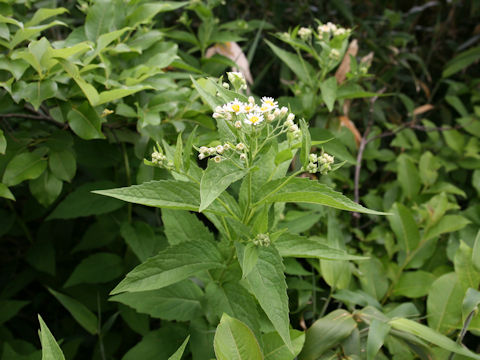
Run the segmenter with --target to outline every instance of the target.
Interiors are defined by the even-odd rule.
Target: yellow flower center
[[[234,104],[233,106],[232,104],[232,110],[235,112],[239,112],[240,110],[240,106],[238,104]]]
[[[268,105],[273,107],[274,105],[274,103],[270,100],[265,101],[266,105],[267,103]]]
[[[266,111],[270,108],[267,106],[262,106],[260,110],[262,111]]]
[[[252,116],[249,120],[254,124],[259,121],[259,117],[255,116]]]
[[[251,111],[252,110],[252,106],[248,105],[247,106],[246,105],[244,109],[247,111]]]

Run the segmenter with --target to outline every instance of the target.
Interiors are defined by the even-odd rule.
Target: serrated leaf
[[[244,323],[225,314],[224,313],[215,333],[214,344],[215,353],[218,360],[263,360],[263,355],[257,340],[251,330]]]
[[[13,186],[18,184],[25,180],[38,178],[45,170],[47,166],[47,161],[37,153],[33,152],[25,152],[17,155],[11,159],[6,168],[4,173],[2,182],[8,186]]]
[[[269,182],[262,187],[258,192],[262,197],[257,201],[255,206],[263,203],[282,202],[295,202],[319,204],[339,209],[377,215],[388,215],[385,213],[368,209],[354,202],[340,193],[333,190],[329,187],[323,184],[304,178],[293,178],[284,186],[285,179],[280,179]]]
[[[86,330],[93,335],[97,333],[98,325],[98,320],[96,316],[83,304],[75,299],[63,294],[48,288],[49,292],[62,304],[79,324]]]
[[[40,315],[38,315],[40,326],[40,330],[39,335],[41,343],[42,349],[42,360],[66,360],[63,353],[52,334],[45,323]]]
[[[215,245],[209,242],[191,241],[178,244],[170,247],[162,251],[157,255],[148,259],[128,273],[124,279],[112,290],[111,294],[117,294],[123,292],[135,292],[159,289],[178,282],[192,276],[198,272],[211,269],[224,267],[222,261],[222,257]]]
[[[208,166],[203,175],[200,184],[200,197],[201,201],[199,211],[201,212],[210,206],[211,203],[220,196],[222,192],[226,190],[232,183],[241,179],[247,174],[247,170],[239,168],[232,160],[225,160],[218,163],[210,159]]]
[[[214,237],[207,227],[202,223],[195,214],[182,210],[162,209],[162,221],[164,225],[165,234],[170,244],[173,245],[183,242],[194,240],[207,241],[213,241]]]
[[[257,263],[258,259],[258,253],[259,251],[257,246],[250,242],[245,246],[239,242],[235,243],[237,255],[240,265],[242,269],[242,278],[245,278],[254,268]]]

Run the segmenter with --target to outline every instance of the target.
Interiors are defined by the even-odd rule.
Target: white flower
[[[225,115],[225,119],[227,120],[231,120],[232,118],[232,116],[230,112],[227,112]]]
[[[317,164],[313,163],[310,162],[307,166],[306,170],[310,173],[316,173],[318,171],[318,167]]]
[[[218,113],[219,112],[214,112],[212,116],[212,117],[216,119],[222,117],[222,114]]]
[[[244,106],[242,102],[241,102],[237,99],[235,99],[235,100],[224,105],[224,109],[227,111],[235,113],[237,115],[243,113],[244,113]]]
[[[239,143],[236,145],[236,149],[240,151],[244,150],[245,146],[243,143]]]
[[[199,150],[199,152],[203,154],[208,152],[208,148],[205,146],[201,146]]]
[[[255,104],[255,100],[253,96],[249,96],[248,98],[248,102],[251,104]]]
[[[267,117],[267,121],[271,122],[275,119],[275,115],[273,114],[268,114]]]
[[[199,160],[203,160],[205,158],[205,154],[201,153],[198,155]]]
[[[222,159],[221,156],[218,155],[214,157],[213,160],[217,163],[221,162]]]
[[[256,112],[260,111],[260,107],[259,109],[258,105],[250,103],[246,103],[245,105],[244,103],[244,109],[245,113],[249,113]]]
[[[289,128],[289,131],[293,132],[297,132],[299,129],[297,125],[295,123],[293,126],[292,124]]]
[[[283,107],[280,109],[281,115],[285,115],[288,111],[288,108],[287,107]]]
[[[327,164],[329,165],[334,163],[334,157],[326,153],[324,153],[318,157],[318,163],[324,165],[322,164]]]
[[[309,161],[313,163],[317,162],[318,158],[318,156],[316,154],[312,153],[310,154],[309,155]]]
[[[212,155],[215,154],[215,148],[211,147],[209,147],[208,150],[208,154]]]
[[[246,155],[244,154],[240,154],[240,160],[245,161],[246,159]]]
[[[226,142],[223,146],[224,150],[226,151],[230,149],[230,145],[227,143]]]
[[[260,111],[265,112],[278,108],[278,102],[276,101],[271,97],[262,97],[261,102],[262,100],[262,104],[260,108]]]
[[[222,85],[224,88],[228,90],[230,87],[231,86],[227,83],[225,81]]]
[[[221,113],[224,112],[224,108],[220,106],[218,106],[215,108],[215,112],[217,113]]]
[[[224,147],[222,145],[218,145],[217,147],[216,145],[216,151],[218,154],[222,154],[224,151]]]
[[[280,109],[277,108],[277,110],[276,108],[273,114],[276,118],[277,117],[280,116],[281,112]]]
[[[343,35],[347,32],[345,28],[339,28],[337,29],[333,32],[335,36],[338,36]]]
[[[287,121],[293,121],[295,119],[295,115],[292,113],[290,113],[287,118]]]
[[[285,126],[289,127],[294,125],[294,122],[292,120],[288,120],[288,118],[285,122]]]
[[[247,114],[247,118],[243,121],[248,124],[254,125],[261,124],[259,123],[263,122],[264,118],[263,114],[259,113],[250,113],[252,114]]]
[[[312,34],[312,30],[309,28],[301,27],[298,32],[299,37],[303,40],[305,41],[309,39],[310,38]]]
[[[234,125],[235,127],[235,128],[239,129],[243,126],[242,125],[241,121],[239,121],[237,120]]]

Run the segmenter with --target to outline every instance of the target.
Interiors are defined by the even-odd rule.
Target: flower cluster
[[[310,173],[314,173],[319,172],[323,175],[327,173],[332,170],[331,166],[334,162],[334,157],[326,153],[324,153],[319,156],[313,153],[309,155],[309,163],[306,168],[306,170]]]
[[[167,169],[172,169],[174,165],[172,160],[167,161],[167,157],[163,154],[162,150],[158,144],[157,145],[157,150],[152,153],[151,158],[152,156],[152,160],[151,162],[159,167],[163,167]]]
[[[270,238],[268,234],[259,234],[252,240],[253,244],[257,246],[268,247],[270,244],[271,243]]]
[[[304,41],[308,41],[310,40],[312,35],[312,31],[310,28],[302,27],[298,30],[298,36]]]
[[[339,36],[343,35],[348,34],[352,31],[351,30],[347,28],[340,27],[330,22],[326,23],[328,24],[323,24],[318,26],[317,30],[319,39],[322,40],[329,40],[331,35],[335,36]]]

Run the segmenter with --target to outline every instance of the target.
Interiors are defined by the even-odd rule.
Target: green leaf
[[[92,193],[92,190],[111,187],[115,185],[107,181],[102,181],[98,182],[87,183],[79,186],[63,200],[47,218],[47,220],[56,219],[69,219],[94,215],[98,215],[108,213],[116,210],[124,206],[124,203],[113,199],[106,199]]]
[[[478,315],[478,305],[480,305],[480,291],[477,290],[472,288],[468,288],[462,304],[462,318],[465,322],[465,319],[473,312]]]
[[[420,234],[416,223],[411,212],[408,208],[403,205],[399,203],[395,203],[392,208],[393,215],[388,218],[391,227],[397,239],[397,241],[401,249],[405,251],[407,255],[417,248],[420,242]]]
[[[66,59],[74,55],[78,55],[82,54],[87,51],[93,50],[93,48],[90,42],[83,41],[70,47],[66,47],[57,49],[54,49],[50,47],[48,49],[51,58],[57,58]]]
[[[98,319],[85,305],[78,301],[68,296],[55,291],[52,289],[48,288],[49,292],[62,304],[79,324],[88,332],[93,335],[97,333],[98,325]]]
[[[245,176],[247,172],[247,170],[239,168],[232,160],[224,160],[218,163],[212,160],[210,160],[201,180],[200,187],[200,197],[201,201],[199,211],[201,212],[210,206],[211,203],[220,196],[222,192],[226,190],[232,183],[239,180]]]
[[[26,152],[17,155],[11,159],[6,168],[4,173],[2,182],[8,186],[14,186],[26,180],[38,178],[45,170],[47,166],[47,161],[36,152]]]
[[[22,308],[29,304],[29,301],[15,300],[0,300],[0,325],[2,325],[6,322],[15,317]]]
[[[72,107],[67,116],[68,122],[71,129],[81,138],[86,140],[97,139],[104,139],[105,137],[101,130],[102,120],[94,109],[86,102],[85,102],[77,108]]]
[[[336,99],[337,91],[337,81],[335,77],[336,76],[333,76],[320,83],[321,95],[324,102],[330,112],[333,110],[334,104]]]
[[[143,262],[148,258],[158,253],[163,244],[155,234],[151,226],[144,222],[135,222],[132,224],[125,222],[121,225],[120,231],[121,235],[140,261]]]
[[[472,260],[472,256],[473,250],[464,242],[460,240],[460,245],[457,250],[454,257],[454,262],[455,272],[457,275],[458,279],[464,290],[471,288],[477,289],[480,283],[480,273],[473,267]]]
[[[263,348],[265,360],[293,360],[300,352],[304,344],[305,340],[305,332],[291,329],[290,332],[290,336],[292,340],[293,350],[294,350],[292,354],[281,338],[276,332],[272,332],[262,335],[263,344]]]
[[[62,190],[63,185],[62,181],[57,178],[54,174],[47,170],[39,177],[29,181],[29,187],[32,194],[37,200],[41,204],[46,207],[50,205],[57,199],[60,194]]]
[[[348,337],[357,326],[352,314],[341,308],[330,313],[326,316],[314,322],[312,326],[307,330],[306,334],[305,343],[301,353],[298,356],[299,360],[315,360],[321,356],[325,351],[335,346],[339,345],[341,341]]]
[[[311,84],[312,80],[314,77],[315,72],[310,64],[295,54],[286,51],[276,46],[267,40],[265,41],[275,54],[277,56],[295,73],[302,82],[309,84]]]
[[[480,46],[472,48],[461,53],[452,59],[446,64],[442,73],[443,78],[452,76],[456,73],[472,64],[480,58]]]
[[[15,201],[15,197],[14,196],[5,184],[1,183],[0,184],[0,197],[1,197]]]
[[[5,154],[5,153],[7,146],[7,142],[3,132],[4,131],[0,129],[0,154]]]
[[[309,156],[311,148],[311,139],[310,132],[309,132],[307,124],[304,119],[300,119],[300,128],[302,132],[302,138],[300,156],[300,160],[303,167],[306,168],[309,162]]]
[[[405,272],[403,273],[393,289],[393,294],[397,296],[405,296],[411,298],[417,298],[425,296],[428,292],[431,286],[435,279],[435,276],[431,273],[419,270],[420,271]]]
[[[438,278],[432,285],[428,293],[427,304],[427,314],[428,324],[432,329],[441,333],[447,333],[459,326],[461,322],[461,310],[464,292],[460,283],[455,273],[447,273]]]
[[[99,99],[99,95],[95,87],[88,83],[82,78],[80,73],[77,67],[73,63],[68,61],[64,59],[58,59],[59,63],[62,65],[64,69],[74,81],[75,81],[89,101],[90,105],[95,106]]]
[[[75,157],[71,151],[66,150],[64,151],[57,151],[49,153],[49,167],[51,171],[58,179],[69,182],[72,180],[75,175],[76,171],[76,161]]]
[[[10,49],[12,49],[25,40],[30,39],[35,37],[43,31],[50,28],[54,26],[67,26],[66,24],[60,21],[54,21],[49,24],[29,27],[22,28],[18,30],[13,37],[10,43]]]
[[[112,6],[116,6],[110,1],[103,0],[101,1],[96,1],[88,10],[87,15],[85,19],[85,24],[84,28],[87,39],[93,42],[97,41],[101,34],[109,32],[115,20],[114,12],[112,12]]]
[[[135,9],[131,14],[127,16],[126,20],[129,26],[133,27],[137,27],[138,25],[146,23],[159,13],[164,12],[172,11],[182,7],[190,3],[187,1],[163,1],[159,3],[148,3],[142,4]]]
[[[162,251],[157,255],[148,259],[128,273],[125,279],[120,282],[110,294],[117,294],[123,292],[133,292],[159,289],[183,280],[201,271],[211,269],[224,267],[222,261],[222,257],[215,245],[209,242],[193,241],[178,244],[170,247]]]
[[[61,8],[41,8],[36,11],[32,18],[32,19],[25,23],[25,27],[29,27],[34,26],[39,24],[45,20],[58,15],[59,15],[69,11],[68,10],[64,8],[60,7]]]
[[[258,261],[258,253],[259,251],[257,246],[250,242],[245,246],[239,242],[235,243],[237,254],[238,259],[242,270],[242,278],[246,278],[246,277],[255,267]]]
[[[32,104],[33,107],[37,110],[40,106],[44,100],[54,97],[58,94],[58,87],[56,82],[52,80],[43,80],[45,81],[32,82],[28,84],[22,81],[15,83],[13,94],[13,98],[18,102],[20,100],[24,100]]]
[[[193,240],[206,241],[214,241],[214,236],[204,224],[198,218],[195,214],[182,210],[162,209],[162,220],[164,227],[165,235],[167,236],[168,242],[172,245]]]
[[[401,318],[396,318],[388,322],[394,329],[409,333],[449,351],[475,359],[480,359],[480,355],[476,354],[456,343],[450,339],[431,328],[409,319]]]
[[[122,258],[115,254],[107,253],[95,253],[82,260],[76,267],[66,282],[64,287],[68,287],[80,284],[90,284],[105,283],[113,280],[119,277],[124,271]]]
[[[386,215],[386,213],[370,210],[354,202],[348,198],[325,185],[305,178],[293,178],[285,185],[285,179],[280,179],[269,182],[262,187],[257,193],[262,195],[255,205],[264,203],[281,202],[294,202],[319,204],[339,209],[377,215]]]
[[[388,334],[390,330],[390,325],[379,320],[373,319],[370,325],[368,333],[367,344],[367,360],[373,360],[380,349],[384,343],[385,339]]]
[[[458,215],[446,215],[441,218],[441,220],[433,226],[429,228],[423,236],[423,241],[427,241],[431,239],[435,238],[442,234],[457,231],[463,228],[470,223],[470,220],[462,216]]]
[[[480,271],[480,229],[477,233],[474,244],[473,248],[472,257],[472,264],[477,271]]]
[[[42,349],[42,360],[65,360],[64,355],[58,344],[40,315],[38,315],[40,326],[40,330],[39,335],[41,343]]]
[[[187,344],[190,338],[190,335],[189,335],[182,344],[173,355],[169,357],[168,360],[181,360],[181,358],[185,350]]]
[[[378,258],[374,257],[368,261],[364,261],[359,263],[358,267],[359,275],[359,280],[363,290],[374,298],[379,301],[383,298],[387,291],[388,287],[388,281],[385,275],[385,270],[383,264]]]
[[[263,360],[263,355],[257,340],[251,330],[242,322],[225,314],[224,314],[215,332],[214,345],[215,353],[218,360]]]
[[[202,311],[201,300],[202,302],[203,292],[196,284],[189,280],[185,280],[178,283],[156,290],[135,292],[118,294],[110,298],[110,301],[116,301],[131,307],[140,313],[148,314],[149,316],[166,320],[185,321],[189,321],[196,317],[198,313]]]
[[[269,319],[289,349],[293,349],[289,333],[289,313],[287,292],[287,288],[285,280],[284,269],[281,256],[273,246],[259,248],[258,259],[254,269],[248,274],[246,278],[251,290]]]
[[[92,105],[95,106],[101,105],[121,98],[128,96],[140,91],[147,89],[153,89],[149,86],[135,85],[137,86],[124,87],[116,89],[100,92],[98,98]]]
[[[351,255],[344,250],[333,248],[317,240],[307,238],[303,236],[288,233],[280,236],[274,243],[275,247],[282,257],[289,257],[312,258],[336,260],[357,260],[368,259],[368,257]]]
[[[405,194],[408,198],[413,199],[417,195],[420,190],[421,184],[420,176],[416,167],[411,159],[405,154],[401,154],[397,159],[397,164],[398,180]]]

